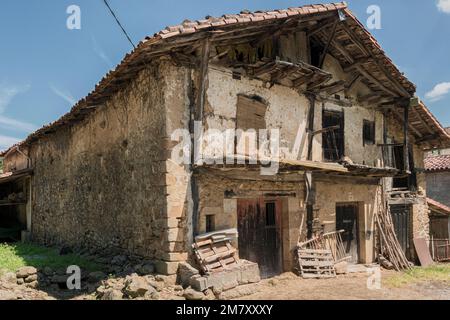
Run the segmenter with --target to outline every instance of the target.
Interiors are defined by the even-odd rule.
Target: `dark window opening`
[[[404,154],[404,146],[395,146],[393,149],[393,158],[394,156],[393,163],[395,168],[401,171],[400,177],[394,177],[393,182],[393,189],[407,189],[413,191],[417,190],[417,184],[416,171],[414,166],[414,162],[413,155],[411,147],[407,148],[409,149],[408,157],[409,159],[409,167],[411,174],[406,175],[405,171]]]
[[[275,226],[276,224],[275,203],[271,202],[267,203],[266,204],[266,226]]]
[[[363,123],[363,145],[371,145],[375,144],[375,122],[373,121],[364,120]]]
[[[205,231],[208,233],[209,232],[215,231],[215,216],[213,215],[206,215],[206,227]]]
[[[323,157],[325,161],[330,161],[335,162],[340,160],[344,155],[344,116],[343,112],[339,112],[331,111],[324,110],[322,118],[322,128],[324,129],[337,126],[338,128],[324,131],[322,135]]]
[[[324,47],[320,44],[313,41],[310,41],[311,64],[314,66],[319,67],[321,56],[324,50]]]
[[[311,205],[307,205],[307,239],[311,239],[313,235],[313,223],[314,217],[313,206]]]

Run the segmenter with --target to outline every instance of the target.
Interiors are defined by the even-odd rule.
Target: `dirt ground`
[[[396,286],[392,285],[391,280],[400,275],[396,272],[382,270],[381,275],[381,288],[373,290],[367,288],[368,275],[364,273],[353,273],[329,279],[303,279],[292,273],[287,273],[268,279],[263,280],[259,283],[250,285],[242,286],[241,292],[245,291],[248,296],[240,296],[237,300],[450,300],[450,274],[448,280],[422,280]],[[0,281],[0,300],[12,300],[73,299],[82,300],[95,298],[91,295],[84,294],[65,296],[66,291],[56,292],[46,292]],[[166,299],[162,295],[160,299]]]
[[[367,287],[367,282],[368,276],[363,273],[359,273],[351,274],[330,279],[302,279],[291,273],[286,273],[274,278],[263,280],[260,285],[256,293],[245,297],[239,298],[245,300],[348,300],[450,300],[450,279],[447,281],[426,281],[404,285],[400,287],[393,287],[384,283],[388,278],[394,276],[396,272],[382,271],[381,276],[382,280],[380,289],[370,290]]]

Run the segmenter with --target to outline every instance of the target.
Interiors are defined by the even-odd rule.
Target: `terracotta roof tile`
[[[437,156],[429,156],[424,159],[425,169],[428,171],[433,171],[450,170],[450,155],[441,155]]]
[[[450,215],[450,207],[447,206],[433,199],[427,197],[427,202],[431,210],[433,207],[437,208],[437,209],[442,211],[447,214]]]

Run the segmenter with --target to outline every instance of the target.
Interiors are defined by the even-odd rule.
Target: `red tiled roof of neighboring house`
[[[439,213],[443,213],[449,215],[450,215],[450,207],[447,206],[437,201],[427,197],[427,202],[431,210],[438,211]]]
[[[25,140],[17,145],[28,145],[45,136],[53,133],[61,127],[80,121],[93,111],[99,105],[116,92],[136,75],[146,64],[150,59],[165,55],[172,50],[181,46],[194,43],[207,37],[221,39],[231,33],[245,32],[245,27],[253,25],[257,27],[281,23],[290,19],[302,19],[314,15],[322,15],[325,20],[327,14],[333,14],[338,11],[346,18],[345,29],[352,34],[353,39],[358,39],[360,46],[370,55],[369,63],[375,67],[375,73],[392,77],[396,83],[395,91],[412,96],[416,89],[415,85],[406,78],[399,70],[383,50],[378,42],[348,8],[345,2],[324,4],[317,4],[279,10],[249,12],[245,11],[238,14],[226,14],[221,17],[208,17],[197,21],[185,20],[182,24],[168,27],[150,37],[146,37],[131,53],[127,54],[118,66],[112,70],[96,85],[94,90],[75,104],[69,112],[56,121],[44,127],[29,135]],[[431,129],[435,134],[433,139],[444,139],[450,146],[450,136],[422,103],[415,109],[420,111],[422,120],[431,124]],[[11,148],[3,152],[0,156],[4,156]]]
[[[425,170],[430,171],[439,171],[450,170],[450,155],[440,155],[436,156],[430,155],[424,159],[425,169]]]

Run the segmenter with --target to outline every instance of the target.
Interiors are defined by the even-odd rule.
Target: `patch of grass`
[[[71,265],[77,265],[83,270],[92,271],[101,270],[101,266],[93,262],[87,260],[80,256],[75,254],[59,255],[58,250],[53,248],[44,247],[26,243],[16,243],[14,244],[0,244],[0,270],[12,271],[13,272],[24,266],[33,266],[39,269],[43,269],[45,267],[49,267],[55,270],[58,269],[65,269]]]
[[[450,264],[438,264],[427,267],[414,267],[410,270],[397,274],[388,278],[384,280],[385,284],[392,287],[401,287],[405,285],[411,284],[424,281],[450,281]]]

